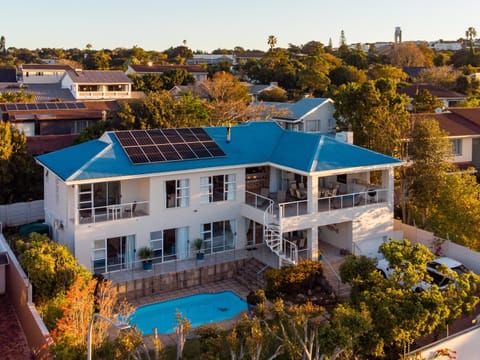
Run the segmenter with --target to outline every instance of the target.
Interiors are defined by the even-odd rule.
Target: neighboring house
[[[157,64],[138,65],[130,64],[125,72],[126,75],[135,74],[141,76],[147,74],[153,74],[162,75],[165,71],[170,70],[182,69],[188,71],[192,75],[196,82],[200,83],[206,80],[208,76],[208,71],[204,66],[198,65],[173,65],[175,64],[167,65],[155,65]]]
[[[438,121],[440,128],[448,133],[448,137],[451,142],[454,156],[453,162],[462,169],[472,166],[480,170],[480,108],[450,108],[447,112],[428,114],[412,114],[412,121],[419,119],[433,119]]]
[[[67,71],[68,70],[72,69],[69,65],[55,64],[20,64],[20,82],[24,84],[58,84],[62,79]]]
[[[333,99],[325,98],[304,98],[294,103],[262,102],[265,106],[270,107],[272,106],[282,114],[271,118],[280,124],[284,128],[288,130],[310,132],[315,132],[324,134],[336,132],[336,120],[333,116],[335,111]]]
[[[91,101],[87,102],[56,102],[26,103],[16,103],[0,104],[0,109],[3,121],[8,121],[27,136],[27,150],[33,155],[37,155],[53,151],[73,145],[80,132],[89,126],[112,117],[112,113],[119,108],[117,101]]]
[[[61,82],[61,87],[69,89],[76,100],[88,100],[111,99],[126,99],[131,98],[131,89],[132,81],[125,75],[123,71],[97,70],[75,70],[71,68],[66,73]]]
[[[249,94],[252,98],[252,102],[256,102],[258,101],[258,97],[262,92],[267,91],[278,89],[285,92],[281,87],[279,87],[277,82],[272,82],[269,84],[261,84],[243,83],[249,90]]]
[[[232,127],[221,127],[139,130],[107,132],[99,139],[36,157],[38,163],[44,167],[45,206],[45,221],[51,225],[53,240],[67,245],[81,264],[98,274],[136,267],[136,250],[146,245],[154,249],[156,263],[195,258],[194,239],[202,238],[205,254],[221,262],[222,254],[266,244],[279,265],[296,264],[300,253],[303,258],[318,260],[319,240],[352,252],[362,240],[381,240],[393,233],[393,215],[394,167],[401,165],[401,161],[369,150],[338,141],[325,135],[286,131],[275,123],[266,121],[247,123]]]
[[[88,70],[74,69],[68,65],[52,64],[24,64],[19,66],[22,74],[19,82],[24,86],[27,93],[35,93],[37,98],[36,101],[69,100],[91,100],[114,99],[126,99],[131,98],[131,87],[132,81],[121,71],[99,70]]]
[[[193,95],[199,98],[204,100],[209,99],[209,96],[208,91],[205,86],[201,83],[200,84],[184,85],[177,85],[168,91],[176,98],[180,97],[180,95],[191,92],[190,93]]]
[[[228,62],[231,66],[236,65],[236,61],[234,55],[228,54],[194,54],[193,57],[186,60],[186,65],[214,65],[223,63]]]
[[[466,95],[453,91],[441,88],[439,88],[429,84],[414,84],[409,86],[404,87],[398,90],[398,94],[405,94],[412,100],[416,94],[417,95],[420,90],[427,90],[434,96],[439,99],[442,103],[444,108],[446,108],[454,106],[460,102],[465,100],[467,97]],[[412,110],[411,105],[409,105],[409,110]]]

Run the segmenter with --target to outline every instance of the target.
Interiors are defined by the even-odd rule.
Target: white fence
[[[448,240],[438,238],[433,233],[404,224],[400,220],[395,220],[394,226],[395,230],[401,230],[404,234],[404,238],[413,243],[420,243],[428,247],[434,253],[437,249],[441,255],[450,257],[461,262],[478,274],[480,274],[480,253],[463,246],[459,245]],[[438,244],[441,244],[439,249],[436,248]]]
[[[44,200],[35,200],[37,201],[25,202],[21,202],[12,204],[4,205],[0,205],[0,222],[5,226],[17,226],[33,222],[44,219]]]

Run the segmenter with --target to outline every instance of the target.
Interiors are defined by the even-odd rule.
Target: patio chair
[[[307,198],[306,194],[303,194],[299,191],[301,190],[296,189],[298,190],[295,190],[295,194],[297,199],[300,200],[305,200]]]
[[[137,204],[135,200],[131,206],[132,207],[126,207],[128,208],[124,209],[125,217],[133,217],[135,215],[135,211],[137,206]]]

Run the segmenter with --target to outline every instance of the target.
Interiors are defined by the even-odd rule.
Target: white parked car
[[[445,267],[453,271],[459,275],[469,272],[470,270],[460,262],[448,257],[440,257],[431,262],[427,263],[427,272],[433,281],[430,283],[422,280],[420,283],[413,286],[412,289],[416,291],[428,290],[434,283],[441,289],[445,289],[448,284],[452,281],[452,277],[442,272],[442,268]],[[377,264],[377,268],[385,278],[390,278],[393,270],[387,259],[380,259]]]

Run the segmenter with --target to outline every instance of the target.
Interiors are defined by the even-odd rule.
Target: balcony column
[[[387,190],[387,200],[389,207],[393,208],[394,198],[394,169],[395,168],[391,167],[387,170],[382,172],[382,183]]]
[[[308,252],[308,258],[313,261],[317,261],[318,259],[319,254],[318,245],[318,228],[316,227],[314,228],[308,229],[307,234],[307,242],[309,251]]]
[[[79,212],[78,201],[79,203],[78,194],[78,185],[76,184],[74,185],[73,186],[73,199],[74,217],[74,221],[75,225],[78,225],[79,223]]]
[[[308,209],[308,213],[313,214],[318,212],[318,177],[308,176],[307,181],[307,189]]]

